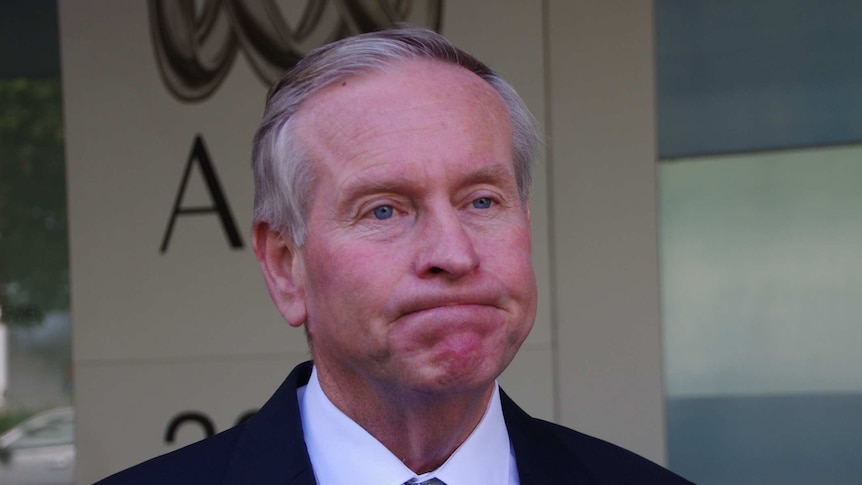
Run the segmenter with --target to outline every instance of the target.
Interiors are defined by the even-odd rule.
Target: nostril
[[[439,268],[441,267],[434,267],[430,268],[429,272],[433,274],[438,274],[443,272],[443,269]]]

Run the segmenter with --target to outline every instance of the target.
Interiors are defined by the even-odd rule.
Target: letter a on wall
[[[230,245],[234,249],[243,249],[243,243],[216,173],[204,144],[201,136],[197,135],[194,140],[193,147],[188,159],[179,189],[160,249],[160,253],[166,253],[175,223],[179,216],[214,214],[218,216]],[[196,161],[204,178],[213,206],[199,206],[183,207],[182,203],[193,165]]]

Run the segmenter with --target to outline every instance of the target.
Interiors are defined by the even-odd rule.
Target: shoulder
[[[507,397],[503,394],[503,408],[507,427],[515,454],[522,485],[545,483],[613,484],[666,485],[688,484],[691,483],[662,467],[634,453],[602,440],[559,425],[529,416]]]
[[[569,456],[577,461],[587,474],[594,478],[596,483],[678,484],[686,484],[690,482],[645,458],[621,447],[605,441],[559,425],[538,419],[532,418],[535,426],[543,429],[548,436],[553,436],[556,442],[567,451]]]
[[[223,432],[211,437],[169,453],[156,457],[113,475],[97,483],[99,485],[174,484],[219,483],[224,475],[242,428],[241,426]]]

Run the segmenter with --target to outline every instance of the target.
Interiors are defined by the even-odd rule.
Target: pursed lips
[[[412,299],[408,302],[402,305],[397,306],[396,318],[400,318],[438,310],[442,313],[452,310],[453,313],[460,310],[452,307],[464,307],[463,310],[468,310],[468,307],[481,307],[497,309],[503,309],[499,296],[481,293],[475,294],[447,295],[424,295],[420,298]]]

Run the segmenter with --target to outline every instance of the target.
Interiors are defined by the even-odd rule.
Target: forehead
[[[506,105],[500,95],[484,80],[462,67],[444,62],[423,59],[395,62],[383,70],[375,70],[342,79],[324,88],[305,102],[297,114],[297,131],[304,146],[313,150],[325,145],[331,148],[343,145],[343,149],[355,147],[357,142],[373,137],[398,136],[402,141],[411,136],[422,137],[432,131],[439,136],[456,134],[456,122],[465,133],[493,130],[506,133],[511,140],[511,123]]]

